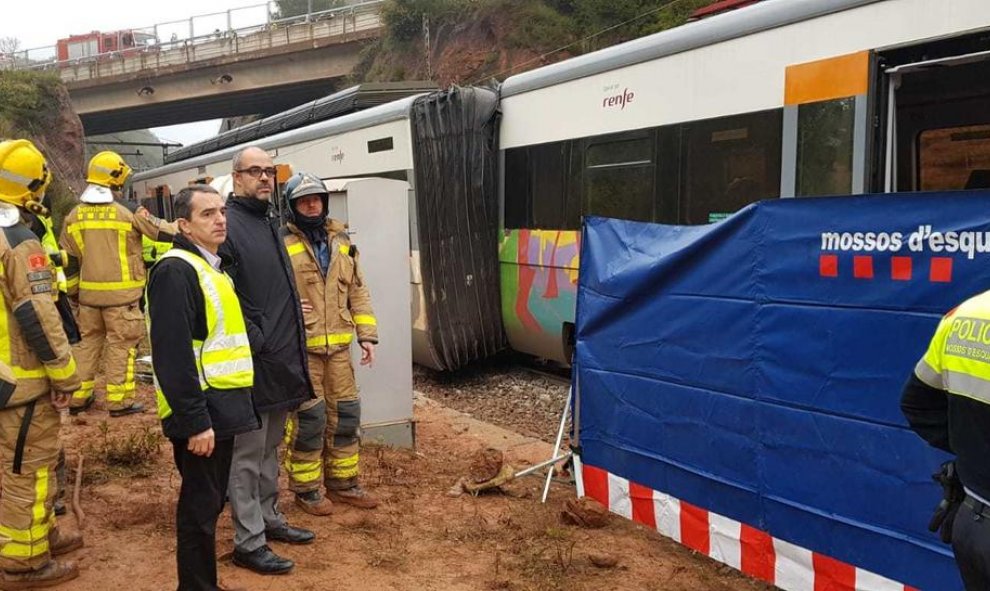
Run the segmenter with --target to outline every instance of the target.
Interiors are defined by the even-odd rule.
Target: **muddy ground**
[[[284,491],[282,507],[291,523],[316,530],[319,539],[311,546],[272,545],[276,551],[296,561],[295,571],[285,576],[261,577],[230,564],[232,528],[228,514],[221,517],[218,538],[221,582],[227,586],[256,590],[555,590],[631,589],[677,591],[765,590],[769,588],[678,545],[641,526],[614,516],[602,530],[563,525],[558,517],[564,501],[575,494],[567,483],[554,484],[548,504],[540,505],[541,479],[526,477],[504,486],[504,492],[450,497],[451,486],[468,471],[474,453],[489,446],[504,450],[507,461],[521,467],[550,457],[552,445],[475,419],[421,395],[415,404],[417,447],[415,451],[371,446],[365,448],[361,461],[364,483],[384,501],[374,512],[340,507],[330,517],[318,518],[301,513]],[[72,554],[81,566],[81,578],[59,588],[74,591],[98,589],[156,590],[175,589],[174,505],[180,483],[171,461],[171,446],[160,438],[155,413],[108,420],[101,395],[95,410],[64,421],[69,462],[73,467],[81,452],[85,459],[81,497],[86,547]],[[614,568],[597,568],[589,557],[604,554],[618,560]],[[141,385],[140,399],[153,408],[151,387]],[[76,527],[74,516],[63,520],[65,527]],[[530,431],[556,431],[533,424]]]

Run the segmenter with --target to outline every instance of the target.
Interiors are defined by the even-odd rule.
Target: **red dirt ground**
[[[291,523],[316,530],[319,540],[311,546],[274,545],[274,550],[296,561],[296,569],[287,576],[263,577],[233,566],[227,557],[220,562],[220,581],[227,586],[256,590],[485,590],[494,589],[548,591],[552,590],[753,591],[770,589],[629,521],[613,516],[602,530],[563,525],[558,516],[565,500],[574,496],[573,487],[555,483],[547,506],[539,503],[542,479],[523,478],[503,486],[504,492],[449,497],[450,487],[469,471],[474,454],[485,446],[500,449],[514,466],[528,465],[550,457],[551,445],[478,421],[422,397],[416,403],[417,451],[368,446],[361,455],[364,484],[384,501],[375,512],[339,507],[326,519],[302,514],[284,491],[282,507]],[[85,547],[72,555],[81,565],[81,578],[59,588],[68,591],[119,589],[129,591],[175,589],[174,507],[179,481],[171,461],[171,447],[166,441],[135,477],[130,471],[106,466],[98,457],[105,438],[100,426],[107,421],[110,442],[132,434],[153,438],[158,429],[154,413],[109,420],[100,403],[95,410],[67,420],[63,430],[70,466],[74,466],[81,451],[85,457],[83,497]],[[232,526],[226,513],[219,523],[218,552],[222,555],[232,550]],[[618,560],[615,568],[598,568],[591,563],[590,556],[604,554]],[[139,398],[153,408],[153,395],[144,385]],[[74,517],[63,519],[64,527],[75,527]]]

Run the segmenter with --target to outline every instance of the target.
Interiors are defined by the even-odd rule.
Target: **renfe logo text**
[[[635,93],[626,88],[619,94],[614,94],[603,98],[602,104],[602,108],[612,108],[617,107],[622,111],[628,103],[629,104],[634,101]]]

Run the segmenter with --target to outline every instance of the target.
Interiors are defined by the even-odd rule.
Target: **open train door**
[[[884,192],[970,190],[990,188],[990,29],[965,35],[879,50],[876,55],[874,106],[877,113],[874,156],[873,189]]]

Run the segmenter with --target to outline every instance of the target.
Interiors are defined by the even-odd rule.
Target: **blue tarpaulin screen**
[[[962,588],[949,548],[925,527],[942,494],[930,477],[945,458],[909,430],[898,408],[902,386],[925,349],[940,317],[965,299],[990,288],[990,192],[775,200],[755,204],[722,222],[707,226],[667,226],[590,217],[584,223],[578,296],[575,372],[578,388],[579,439],[583,462],[769,533],[775,537],[923,590],[954,590]]]

